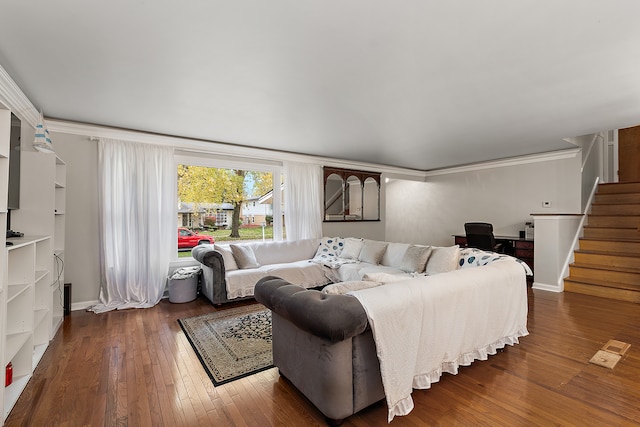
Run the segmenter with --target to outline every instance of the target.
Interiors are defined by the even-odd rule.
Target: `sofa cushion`
[[[425,271],[425,267],[432,250],[431,246],[411,245],[406,251],[401,264],[400,269],[406,272],[414,272],[421,273]]]
[[[381,262],[382,265],[394,267],[398,268],[401,265],[404,255],[410,244],[406,243],[388,243],[384,254],[383,255]]]
[[[392,274],[384,272],[374,272],[372,273],[368,273],[364,275],[363,280],[367,281],[380,282],[385,284],[388,283],[392,283],[396,282],[411,279],[415,277],[407,273],[397,274]]]
[[[253,242],[248,244],[252,249],[258,264],[264,265],[280,263],[293,262],[312,259],[317,249],[320,239],[318,238],[307,239],[279,241]]]
[[[325,294],[339,295],[344,294],[351,291],[360,290],[379,286],[383,283],[372,281],[349,281],[347,282],[341,282],[328,285],[323,288],[321,292]]]
[[[432,251],[427,262],[425,270],[426,274],[429,275],[443,273],[455,270],[458,268],[459,254],[459,246],[457,245],[447,247],[432,247]]]
[[[382,257],[386,250],[387,244],[386,242],[381,242],[369,240],[365,240],[362,248],[358,257],[360,261],[376,265],[380,263]]]
[[[342,252],[339,254],[339,258],[348,259],[358,260],[361,251],[364,244],[363,239],[357,238],[346,238],[344,241],[344,246]]]
[[[363,280],[364,275],[371,273],[382,272],[390,274],[404,274],[404,271],[394,267],[385,266],[359,262],[355,262],[353,263],[347,263],[343,264],[337,268],[331,269],[330,276],[333,280],[333,282],[356,281]]]
[[[325,285],[332,282],[327,276],[325,269],[322,265],[310,262],[305,260],[287,263],[265,265],[252,269],[240,269],[226,273],[226,291],[229,299],[249,296],[253,295],[255,284],[262,278],[268,276],[276,276],[305,288],[311,288]]]
[[[233,255],[231,248],[227,245],[222,245],[214,244],[214,249],[221,253],[224,261],[224,267],[225,271],[230,271],[237,270],[238,266]]]
[[[254,255],[253,250],[250,246],[246,245],[235,245],[231,244],[230,247],[233,254],[235,260],[237,264],[240,269],[245,269],[256,268],[260,266]]]

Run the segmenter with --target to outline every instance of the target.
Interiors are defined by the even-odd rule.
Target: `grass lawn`
[[[199,231],[198,234],[211,235],[215,237],[215,243],[249,240],[263,240],[263,231],[262,227],[242,227],[239,229],[240,237],[238,238],[230,238],[231,230],[229,229],[221,229],[214,231]],[[264,238],[267,240],[273,240],[273,226],[266,226],[264,229]],[[191,250],[186,251],[178,251],[178,257],[191,257]]]

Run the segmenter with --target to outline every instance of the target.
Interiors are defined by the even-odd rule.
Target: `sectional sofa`
[[[261,279],[256,286],[255,299],[272,310],[273,360],[281,375],[287,379],[325,415],[331,425],[338,425],[345,418],[381,400],[386,400],[387,418],[379,421],[391,421],[395,416],[408,415],[413,408],[412,389],[429,389],[444,373],[457,374],[459,366],[466,366],[477,360],[485,360],[507,345],[517,344],[519,338],[527,335],[527,301],[526,268],[512,259],[477,253],[467,253],[463,259],[463,268],[430,276],[407,277],[380,282],[384,275],[378,275],[365,287],[361,281],[345,282],[327,286],[323,292],[303,288],[280,278],[268,277]],[[327,290],[336,286],[337,292]]]
[[[338,282],[362,280],[365,276],[380,273],[404,276],[434,274],[457,269],[460,255],[458,246],[441,247],[377,241],[357,238],[323,237],[323,238],[292,241],[274,241],[232,244],[198,245],[192,252],[194,258],[202,264],[203,276],[202,293],[214,304],[221,304],[229,301],[253,297],[256,281],[268,276],[276,276],[306,288],[315,288]]]

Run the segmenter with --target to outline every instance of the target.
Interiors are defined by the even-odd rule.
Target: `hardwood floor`
[[[172,304],[165,300],[154,308],[101,314],[73,312],[55,337],[30,382],[6,422],[7,426],[212,426],[325,425],[323,416],[273,369],[217,387],[213,386],[181,330],[176,320],[215,310],[207,301],[200,299],[192,303]],[[529,289],[529,336],[522,338],[518,345],[464,368],[455,376],[446,374],[429,390],[413,390],[415,408],[408,416],[395,418],[391,423],[396,426],[453,425],[594,425],[603,426],[640,425],[640,305],[579,294],[557,294]],[[589,364],[589,360],[611,338],[632,344],[630,350],[613,370]],[[386,404],[381,401],[345,421],[344,426],[386,425]]]

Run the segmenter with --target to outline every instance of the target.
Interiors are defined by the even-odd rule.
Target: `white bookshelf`
[[[23,142],[20,154],[20,208],[11,212],[11,229],[25,233],[24,237],[6,239],[5,233],[1,233],[0,266],[0,356],[2,360],[0,379],[4,384],[7,363],[12,363],[14,381],[7,387],[0,387],[0,403],[3,415],[1,425],[8,416],[45,352],[51,340],[62,323],[63,318],[62,295],[63,289],[61,265],[57,260],[64,258],[64,218],[66,175],[66,164],[54,154],[48,154],[32,151],[30,145]],[[11,112],[0,105],[0,220],[6,231],[9,159],[11,155],[9,148],[11,121]],[[28,123],[22,122],[23,132]],[[7,240],[14,245],[6,246]]]
[[[51,295],[49,288],[51,273],[47,259],[51,253],[51,236],[24,236],[26,237],[6,239],[14,244],[5,248],[7,253],[7,285],[3,303],[5,308],[3,366],[11,362],[13,369],[13,383],[5,389],[3,403],[5,420],[32,374],[49,342],[51,323]]]
[[[52,294],[51,339],[63,322],[64,310],[62,302],[64,299],[64,264],[65,256],[64,252],[65,244],[65,218],[66,196],[66,165],[60,157],[56,156],[55,162],[54,219],[53,247],[54,261],[52,273],[51,290]]]
[[[6,229],[7,217],[8,179],[9,173],[10,129],[11,114],[9,110],[0,105],[0,221],[1,227]],[[7,316],[6,312],[8,296],[8,252],[6,248],[6,233],[0,233],[0,360],[5,361],[5,354],[15,350],[9,350],[7,346],[6,324]],[[5,401],[9,400],[13,400],[12,394],[14,387],[0,387],[0,405],[2,405],[2,423],[6,417],[5,406]],[[5,365],[0,365],[0,379],[4,384],[5,378]],[[13,295],[18,289],[12,289],[12,300],[18,295]]]

